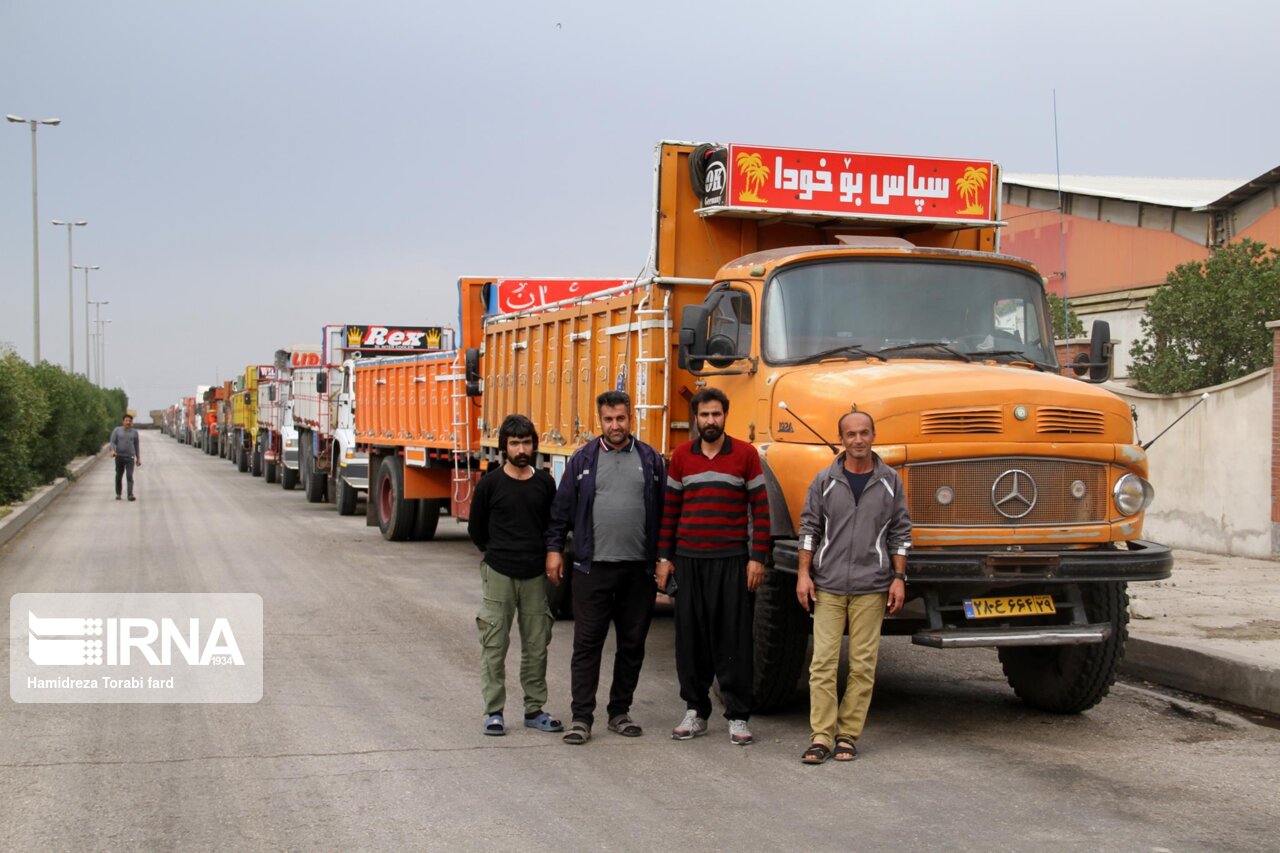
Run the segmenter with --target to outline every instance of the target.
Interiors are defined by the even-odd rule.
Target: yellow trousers
[[[840,595],[817,591],[813,623],[813,656],[810,671],[811,740],[832,747],[837,736],[856,739],[861,735],[871,697],[879,648],[881,624],[885,613],[887,593],[856,595]],[[843,699],[837,706],[837,683],[842,638],[847,628],[848,636],[849,674]]]

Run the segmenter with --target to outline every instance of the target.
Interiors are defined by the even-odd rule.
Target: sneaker
[[[115,496],[115,500],[119,501],[122,500],[122,496],[118,494]]]
[[[688,709],[681,721],[672,731],[672,738],[678,740],[684,740],[707,734],[707,721],[699,716],[695,710]]]
[[[136,501],[136,497],[132,495],[129,495],[127,499],[129,500],[127,501]]]
[[[753,737],[748,727],[747,721],[743,720],[729,720],[729,733],[731,743],[738,745],[748,745],[753,743]]]

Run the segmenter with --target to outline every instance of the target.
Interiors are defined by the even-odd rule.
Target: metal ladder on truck
[[[473,487],[471,476],[470,460],[473,450],[471,443],[470,403],[466,393],[466,383],[464,351],[459,347],[455,352],[455,358],[451,366],[450,381],[452,451],[451,491],[453,503],[468,503],[471,499]]]
[[[647,413],[651,411],[661,412],[661,423],[659,433],[660,445],[657,449],[665,456],[669,450],[669,383],[666,369],[663,369],[661,403],[650,402],[651,393],[652,365],[661,364],[666,366],[670,351],[670,291],[666,290],[661,308],[652,308],[652,298],[657,286],[650,284],[645,295],[633,312],[637,334],[637,347],[635,389],[635,408],[641,421],[647,420]],[[652,331],[660,325],[662,334],[661,353],[657,355],[653,354]]]

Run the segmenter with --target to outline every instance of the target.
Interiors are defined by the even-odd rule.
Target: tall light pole
[[[38,125],[57,126],[61,120],[57,118],[41,119],[26,119],[9,113],[6,117],[8,122],[29,124],[31,132],[33,248],[33,364],[40,363],[40,322],[39,299],[39,251],[38,228],[37,154],[36,135]]]
[[[105,387],[106,379],[105,359],[106,347],[105,340],[106,328],[113,320],[107,319],[100,321],[99,349],[101,380],[99,384],[101,387]]]
[[[85,328],[85,369],[84,374],[85,378],[92,382],[91,363],[89,312],[89,271],[101,269],[99,265],[74,265],[74,269],[80,269],[84,271],[84,286],[85,310],[84,314]]]
[[[100,306],[104,304],[109,304],[109,301],[91,301],[90,304],[94,305],[95,321],[95,364],[97,368],[97,379],[96,383],[101,387],[102,383],[101,372],[101,343],[100,339],[101,331]]]
[[[65,226],[67,230],[68,246],[68,299],[69,343],[69,362],[68,369],[70,374],[74,374],[74,319],[73,312],[74,302],[73,267],[72,231],[74,227],[88,225],[87,221],[65,221],[54,219],[51,223],[56,226]]]

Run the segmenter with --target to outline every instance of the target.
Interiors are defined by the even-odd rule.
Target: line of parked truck
[[[365,518],[389,540],[432,539],[442,513],[465,520],[476,479],[501,459],[496,436],[504,415],[523,412],[539,426],[539,460],[559,482],[567,457],[596,433],[595,397],[616,387],[632,394],[634,432],[665,455],[691,434],[687,401],[700,386],[718,386],[731,400],[726,431],[757,447],[768,484],[773,544],[766,581],[755,597],[756,697],[761,710],[777,709],[801,694],[810,622],[794,597],[799,516],[809,482],[838,449],[834,425],[851,408],[874,415],[878,455],[901,473],[914,525],[906,607],[883,628],[934,648],[995,647],[1012,688],[1029,706],[1074,713],[1098,703],[1113,682],[1127,633],[1127,583],[1169,577],[1170,549],[1141,539],[1143,514],[1154,495],[1129,408],[1100,384],[1110,375],[1109,330],[1100,322],[1074,379],[1058,364],[1042,277],[1028,262],[999,254],[999,168],[994,162],[664,141],[656,149],[652,230],[647,268],[635,279],[460,278],[458,327],[334,324],[322,328],[319,343],[284,347],[227,383],[203,387],[165,412],[166,432],[288,490],[301,485],[309,502],[330,501],[342,515],[354,514],[365,495]],[[567,584],[549,591],[558,610],[567,606]]]

